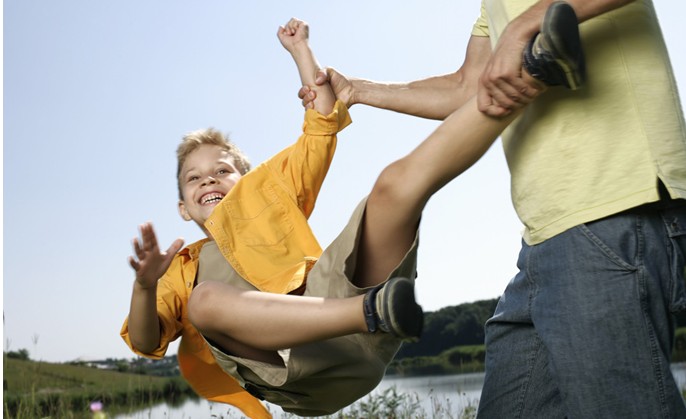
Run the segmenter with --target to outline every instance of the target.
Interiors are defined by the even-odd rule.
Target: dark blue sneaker
[[[523,63],[525,70],[535,78],[550,86],[563,85],[572,90],[578,89],[585,83],[585,60],[580,38],[577,17],[572,7],[564,1],[558,1],[551,4],[546,13],[541,26],[541,32],[534,37],[525,50],[523,56]]]
[[[368,291],[364,298],[363,307],[369,333],[379,330],[393,335],[407,341],[418,341],[423,328],[423,310],[416,302],[414,294],[414,282],[406,278],[396,277]]]

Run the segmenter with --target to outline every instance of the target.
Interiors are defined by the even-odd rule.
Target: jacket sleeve
[[[311,216],[317,197],[327,173],[336,150],[337,138],[336,134],[350,124],[351,120],[346,106],[342,102],[337,101],[332,112],[325,116],[311,109],[306,110],[302,134],[296,143],[280,152],[265,163],[281,182],[283,187],[291,191],[299,207],[307,218]]]

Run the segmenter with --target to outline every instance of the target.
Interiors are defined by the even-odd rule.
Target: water
[[[450,407],[450,411],[461,411],[465,406],[477,404],[483,382],[483,373],[466,374],[441,376],[429,376],[405,378],[386,377],[372,394],[380,394],[385,390],[395,386],[397,393],[409,394],[412,401],[417,401],[421,409],[428,413],[435,411],[436,406]],[[221,403],[215,403],[204,400],[188,400],[180,406],[171,407],[165,403],[160,404],[133,414],[115,416],[115,419],[153,419],[162,418],[166,419],[237,418],[243,417],[238,409]],[[280,407],[266,403],[267,407],[276,419],[287,417],[294,418],[284,414]]]
[[[468,406],[476,406],[480,395],[483,382],[483,373],[403,378],[388,377],[384,379],[373,393],[378,394],[394,386],[398,393],[405,393],[415,396],[421,407],[428,414],[435,411],[437,405],[448,409],[452,412],[458,412]],[[171,407],[164,403],[134,414],[115,416],[115,419],[189,419],[214,418],[225,419],[242,417],[238,409],[221,403],[214,403],[203,400],[189,400],[180,406]],[[673,364],[672,369],[678,387],[682,389],[686,388],[686,364]],[[275,419],[285,417],[278,406],[266,404]]]

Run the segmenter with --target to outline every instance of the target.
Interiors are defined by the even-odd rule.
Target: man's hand
[[[505,31],[499,40],[479,80],[477,99],[479,110],[490,116],[497,117],[506,116],[530,103],[540,93],[545,90],[545,86],[527,74],[522,67],[522,55],[528,41],[521,41],[515,36],[511,36]]]
[[[137,237],[132,240],[135,256],[129,256],[129,263],[136,273],[136,281],[141,288],[147,289],[157,286],[157,282],[168,269],[174,256],[182,247],[184,243],[182,239],[175,240],[169,248],[164,252],[160,251],[155,233],[151,223],[145,223],[140,226],[140,239]]]
[[[277,32],[277,35],[281,43],[286,50],[293,54],[299,44],[306,45],[309,38],[309,27],[307,23],[301,20],[292,17],[284,26],[280,26]]]
[[[328,67],[323,70],[318,71],[315,81],[316,85],[323,85],[328,81],[337,99],[345,104],[349,109],[354,103],[354,96],[352,80],[348,78],[333,68]],[[299,90],[298,95],[302,102],[303,106],[307,109],[313,108],[314,101],[317,93],[308,86],[304,86]]]

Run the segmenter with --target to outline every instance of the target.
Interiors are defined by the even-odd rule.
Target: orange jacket
[[[303,285],[308,271],[322,250],[307,222],[334,154],[337,140],[335,135],[351,122],[347,108],[338,101],[331,115],[323,116],[312,110],[306,112],[303,133],[297,142],[255,168],[243,177],[215,209],[205,224],[224,256],[241,276],[262,291],[288,293]],[[195,283],[200,249],[207,238],[185,247],[176,255],[164,276],[159,280],[157,290],[157,309],[161,327],[160,346],[150,353],[142,353],[132,346],[128,332],[128,318],[120,331],[122,337],[135,354],[158,360],[165,355],[169,343],[181,337],[178,356],[181,373],[197,393],[209,400],[231,404],[239,408],[250,418],[270,418],[271,416],[262,403],[248,393],[231,377],[218,366],[205,341],[188,320],[187,303]]]

